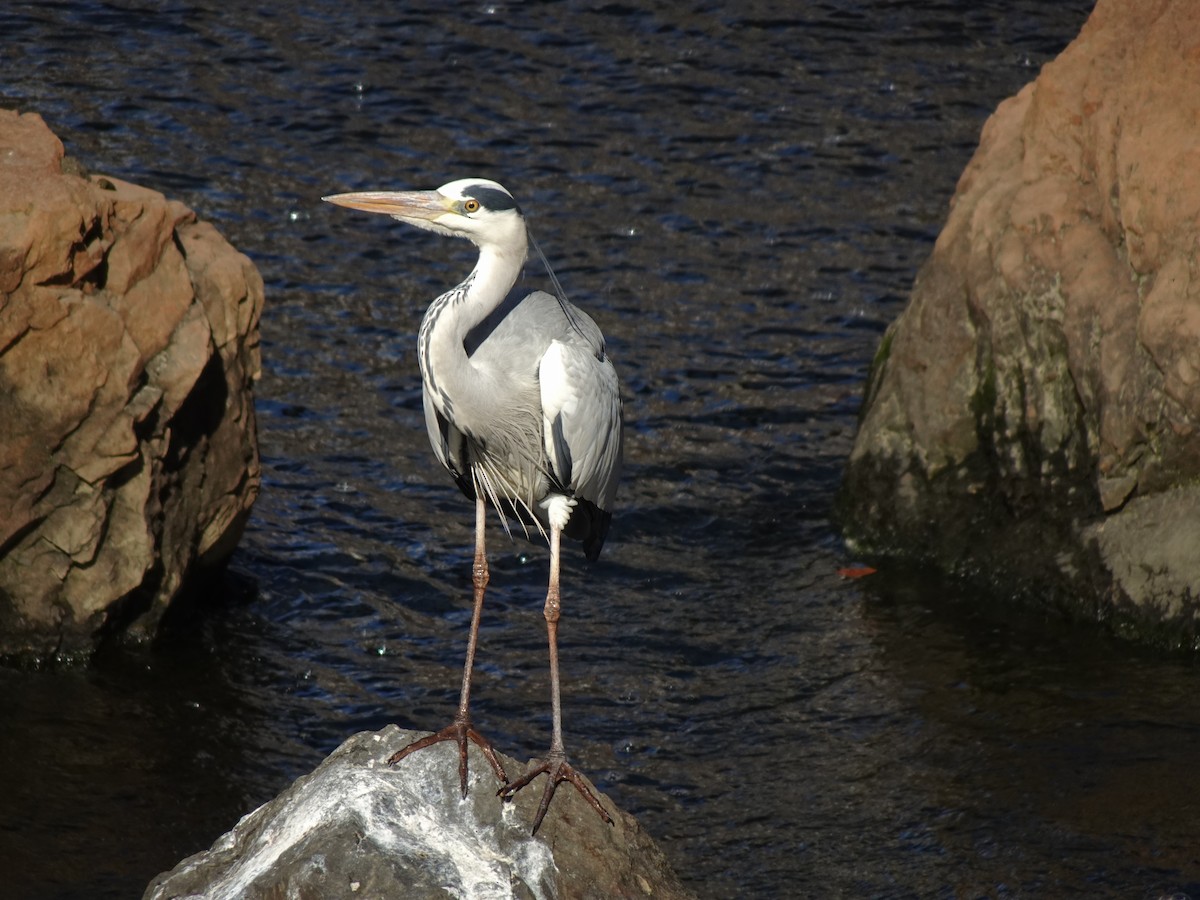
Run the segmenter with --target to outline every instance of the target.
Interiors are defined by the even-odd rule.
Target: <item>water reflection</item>
[[[1161,660],[1154,653],[1116,645],[1109,636],[1038,616],[1016,617],[918,578],[905,577],[903,584],[883,584],[863,608],[881,651],[880,662],[895,684],[904,686],[906,704],[918,718],[920,745],[912,755],[922,763],[912,777],[929,804],[923,840],[935,850],[945,885],[955,885],[955,895],[984,895],[1003,882],[1010,895],[1062,896],[1085,889],[1094,896],[1158,896],[1199,887],[1193,842],[1197,810],[1187,801],[1197,786],[1194,768],[1188,760],[1200,721],[1196,671],[1189,662]]]

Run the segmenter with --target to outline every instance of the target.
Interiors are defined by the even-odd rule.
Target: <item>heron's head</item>
[[[351,208],[389,215],[400,221],[441,234],[466,238],[481,247],[488,246],[496,249],[524,252],[527,240],[524,219],[519,207],[510,193],[498,183],[484,178],[464,178],[446,184],[433,191],[412,191],[400,192],[378,191],[339,194],[323,197],[325,201]]]

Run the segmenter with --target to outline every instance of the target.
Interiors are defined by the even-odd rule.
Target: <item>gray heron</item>
[[[322,198],[337,205],[387,215],[418,228],[473,241],[480,255],[467,279],[431,302],[418,331],[418,352],[426,426],[434,453],[466,496],[475,501],[474,605],[457,713],[449,727],[410,743],[387,760],[393,765],[414,752],[446,740],[458,744],[461,796],[467,796],[467,741],[477,743],[503,785],[497,793],[507,801],[541,774],[548,776],[532,829],[536,835],[559,783],[569,781],[607,823],[613,821],[566,756],[562,734],[557,632],[560,613],[560,536],[581,541],[588,560],[597,559],[609,528],[622,457],[622,415],[617,374],[605,351],[603,334],[591,318],[568,301],[547,262],[553,294],[517,285],[531,248],[546,262],[529,235],[521,209],[506,188],[485,178],[464,178],[430,191],[345,193]],[[544,611],[548,634],[552,724],[550,750],[518,780],[510,782],[492,747],[473,727],[468,707],[484,592],[489,580],[485,543],[487,506],[497,509],[507,532],[510,518],[546,537],[550,548],[549,579]]]

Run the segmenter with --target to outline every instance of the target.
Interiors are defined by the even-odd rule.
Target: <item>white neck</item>
[[[428,309],[421,326],[419,338],[419,361],[427,390],[436,391],[440,388],[452,395],[470,393],[475,372],[464,348],[464,340],[469,332],[501,304],[514,284],[524,264],[527,241],[522,227],[519,241],[513,240],[502,246],[491,242],[480,247],[480,256],[471,274],[458,286],[435,300]]]
[[[525,262],[527,244],[523,234],[519,245],[500,246],[491,244],[481,246],[479,259],[471,275],[467,278],[468,288],[465,302],[458,304],[457,326],[461,329],[460,341],[464,333],[484,318],[502,302],[516,281]]]

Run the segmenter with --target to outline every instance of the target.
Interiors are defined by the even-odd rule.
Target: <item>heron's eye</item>
[[[480,205],[479,201],[473,198],[467,198],[463,204],[463,209],[468,213],[473,213],[479,210],[481,205]]]

